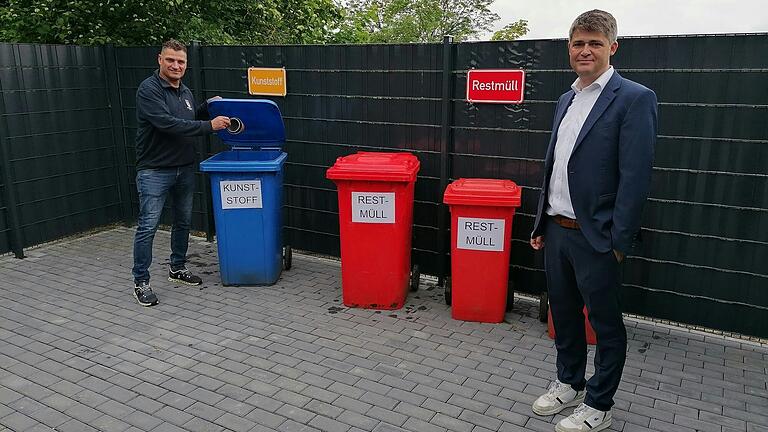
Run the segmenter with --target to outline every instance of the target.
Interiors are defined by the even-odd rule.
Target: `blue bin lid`
[[[283,147],[285,140],[285,129],[280,111],[276,103],[270,100],[260,99],[216,99],[208,103],[208,110],[211,117],[224,116],[231,118],[230,128],[221,130],[217,132],[221,140],[227,145],[232,147],[267,148],[275,149]]]
[[[233,150],[218,153],[211,157],[200,163],[200,171],[212,173],[259,173],[276,172],[281,171],[287,157],[287,153],[279,151]]]

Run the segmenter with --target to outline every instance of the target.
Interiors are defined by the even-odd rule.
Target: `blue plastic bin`
[[[224,285],[269,285],[277,281],[283,269],[291,268],[291,247],[282,245],[282,198],[283,166],[288,154],[282,151],[285,139],[284,125],[277,105],[270,100],[238,99],[220,99],[209,102],[209,111],[212,117],[223,115],[232,119],[230,128],[218,132],[222,141],[233,149],[219,153],[200,163],[200,169],[210,175],[221,279]]]

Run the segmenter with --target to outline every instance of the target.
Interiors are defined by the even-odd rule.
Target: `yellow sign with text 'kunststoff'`
[[[285,68],[260,68],[252,67],[248,69],[248,86],[250,95],[285,96],[287,92],[286,77],[286,73]]]

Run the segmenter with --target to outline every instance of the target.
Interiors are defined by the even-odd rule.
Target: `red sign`
[[[525,74],[524,70],[498,69],[473,69],[468,71],[467,76],[467,92],[466,101],[473,103],[488,103],[511,104],[518,104],[523,102]]]

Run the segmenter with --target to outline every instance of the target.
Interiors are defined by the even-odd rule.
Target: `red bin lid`
[[[404,152],[397,153],[369,152],[359,152],[354,154],[337,158],[335,164],[327,170],[326,177],[331,180],[352,180],[375,181],[414,182],[420,166],[419,160],[413,154]]]
[[[485,206],[519,207],[521,202],[521,189],[511,180],[473,178],[461,178],[448,185],[444,194],[444,203],[449,204]]]

